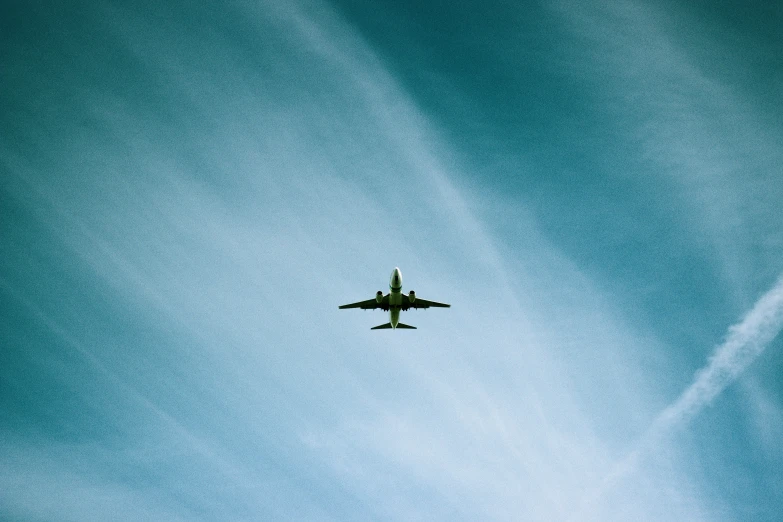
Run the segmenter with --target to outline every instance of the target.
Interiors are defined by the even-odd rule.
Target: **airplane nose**
[[[401,288],[402,284],[401,272],[398,267],[395,267],[391,275],[390,282],[390,286],[396,289]]]

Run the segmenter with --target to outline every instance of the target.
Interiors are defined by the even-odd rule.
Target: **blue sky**
[[[776,520],[783,497],[783,342],[778,335],[783,324],[783,129],[780,7],[730,2],[480,2],[243,2],[193,4],[181,2],[7,4],[0,16],[2,63],[0,243],[0,519],[21,520]],[[405,312],[416,331],[369,331],[387,319],[381,312],[338,311],[337,306],[384,291],[393,266],[401,267],[406,291],[453,304],[449,310]]]

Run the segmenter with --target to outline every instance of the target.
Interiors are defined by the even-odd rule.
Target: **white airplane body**
[[[377,291],[375,299],[339,306],[339,309],[355,308],[368,309],[375,309],[379,308],[389,312],[390,322],[370,329],[394,329],[398,328],[407,329],[416,329],[416,327],[404,324],[399,322],[400,312],[410,308],[419,309],[425,309],[431,307],[449,307],[451,305],[417,298],[413,289],[407,294],[402,294],[402,277],[399,268],[395,267],[390,278],[390,292],[384,296],[382,291]]]

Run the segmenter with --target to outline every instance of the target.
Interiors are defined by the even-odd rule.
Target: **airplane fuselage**
[[[396,328],[399,322],[399,318],[402,304],[402,277],[399,268],[395,268],[390,277],[389,311],[390,315],[390,323],[392,328]]]

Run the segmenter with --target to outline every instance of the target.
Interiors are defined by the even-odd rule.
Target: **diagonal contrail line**
[[[697,372],[691,385],[672,403],[661,411],[633,450],[614,466],[598,487],[585,497],[570,520],[577,520],[588,515],[590,509],[600,497],[621,479],[633,472],[640,458],[645,452],[654,451],[658,441],[678,426],[686,423],[697,414],[740,375],[764,350],[783,328],[783,275],[781,275],[774,286],[760,298],[742,320],[729,328],[725,341],[716,348],[705,366]]]

